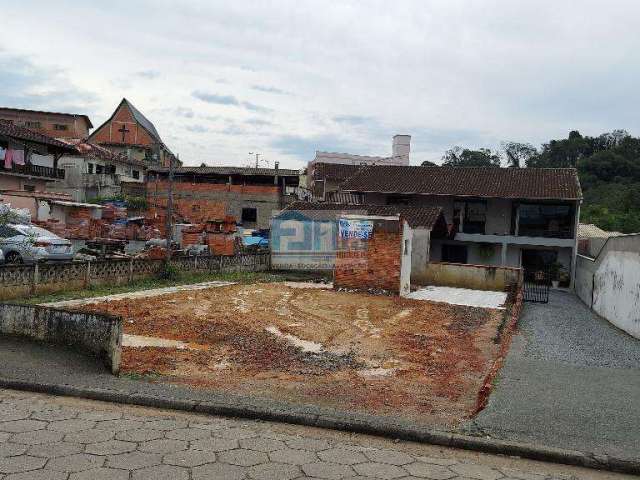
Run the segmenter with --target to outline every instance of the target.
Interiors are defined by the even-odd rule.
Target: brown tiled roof
[[[70,152],[74,152],[76,151],[75,147],[63,142],[48,136],[4,120],[0,120],[0,135],[4,135],[8,137],[12,137],[18,141],[24,141],[36,143],[50,147],[52,147]]]
[[[362,165],[349,165],[343,164],[321,163],[315,163],[313,176],[315,180],[332,180],[343,181],[349,178],[359,171],[362,167]]]
[[[440,167],[404,166],[369,166],[362,169],[340,186],[345,191],[463,196],[497,198],[530,199],[552,199],[577,200],[583,198],[576,169],[567,168],[508,168],[486,167]]]
[[[318,203],[298,201],[291,204],[286,207],[282,212],[299,211],[304,212],[304,215],[313,219],[334,219],[343,214],[359,214],[384,216],[401,215],[413,229],[419,227],[431,229],[436,223],[442,212],[442,207],[420,207],[396,205],[357,205],[334,203]]]
[[[174,169],[174,174],[199,174],[203,175],[212,174],[230,175],[267,176],[277,175],[286,176],[298,176],[300,171],[289,169],[281,169],[244,167],[226,166],[214,166],[196,167],[182,166]],[[148,170],[151,172],[168,173],[168,168],[164,167],[155,167]]]

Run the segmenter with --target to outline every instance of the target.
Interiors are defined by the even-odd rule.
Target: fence
[[[505,291],[513,286],[522,284],[522,272],[520,268],[481,265],[461,264],[442,262],[429,262],[421,275],[412,275],[411,282],[418,285],[433,285],[486,290]]]
[[[137,280],[152,277],[159,274],[163,268],[164,260],[132,258],[54,264],[45,264],[0,266],[0,300],[22,297],[39,293],[45,293],[104,284],[125,284]],[[233,256],[208,256],[176,257],[172,259],[171,264],[178,272],[220,272],[263,271],[271,269],[269,254],[259,254],[244,254]]]

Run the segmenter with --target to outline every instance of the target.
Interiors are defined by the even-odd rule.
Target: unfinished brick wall
[[[334,288],[348,288],[361,290],[376,289],[382,289],[394,293],[399,293],[400,285],[402,247],[403,237],[401,224],[397,221],[375,221],[372,238],[366,241],[355,239],[338,239],[338,250],[336,255],[334,275]]]

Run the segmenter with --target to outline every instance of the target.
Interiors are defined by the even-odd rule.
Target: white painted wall
[[[400,279],[400,287],[399,296],[405,296],[410,293],[412,266],[412,251],[413,231],[409,226],[407,222],[403,221],[402,249]]]
[[[640,338],[640,253],[625,251],[609,251],[594,274],[593,309],[599,314],[618,327],[636,338]]]

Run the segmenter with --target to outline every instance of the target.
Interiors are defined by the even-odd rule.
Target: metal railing
[[[65,179],[65,171],[62,169],[56,169],[49,167],[31,164],[19,165],[15,164],[9,169],[5,168],[3,164],[0,164],[0,171],[9,172],[37,177],[42,177],[58,179]]]

